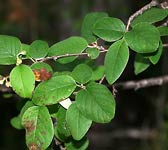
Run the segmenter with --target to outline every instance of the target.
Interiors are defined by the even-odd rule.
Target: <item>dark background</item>
[[[30,44],[32,41],[37,39],[46,40],[50,45],[73,35],[80,35],[81,24],[84,17],[87,13],[97,11],[105,11],[111,16],[120,18],[126,23],[130,15],[150,1],[144,0],[67,0],[0,0],[0,34],[19,36],[22,42]],[[154,87],[142,89],[136,91],[132,90],[118,90],[116,97],[116,115],[113,121],[108,124],[94,124],[88,134],[90,141],[89,150],[164,150],[168,150],[168,117],[167,92],[168,86],[163,86],[161,87]],[[19,106],[17,97],[3,98],[9,95],[1,93],[0,98],[0,150],[25,150],[26,148],[25,143],[24,130],[19,131],[13,128],[10,124],[10,119],[18,114]],[[121,81],[133,79],[134,80],[151,77],[167,74],[168,55],[165,50],[164,53],[159,63],[155,66],[149,68],[149,70],[137,76],[133,75],[133,66],[134,54],[131,54],[131,58],[124,73],[119,80]],[[1,68],[1,72],[5,72],[2,66]]]

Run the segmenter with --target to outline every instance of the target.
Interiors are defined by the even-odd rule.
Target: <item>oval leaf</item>
[[[45,107],[38,106],[35,106],[28,108],[25,112],[22,118],[22,123],[26,130],[26,143],[30,150],[33,149],[37,150],[38,149],[45,149],[49,146],[52,141],[54,134],[53,124],[49,113],[47,108]]]
[[[88,44],[87,45],[87,41],[83,38],[79,37],[71,37],[67,39],[57,43],[50,47],[48,56],[56,56],[70,54],[78,54],[85,50],[86,49]],[[63,63],[68,63],[73,61],[76,57],[74,56],[70,56],[72,57],[68,57],[59,59],[59,62],[65,64]]]
[[[92,75],[92,70],[88,65],[84,64],[78,64],[80,65],[76,66],[72,72],[72,76],[78,83],[85,84],[86,83],[91,79]]]
[[[137,75],[142,72],[146,70],[150,65],[151,64],[148,58],[142,57],[144,56],[140,54],[136,54],[134,64],[134,73]]]
[[[77,107],[84,116],[89,119],[99,123],[105,123],[110,122],[113,117],[114,117],[115,111],[115,102],[113,97],[110,91],[103,85],[101,85],[97,83],[91,83],[85,87],[87,88],[78,92],[76,96],[76,98],[77,104],[76,102]]]
[[[94,36],[92,30],[93,32],[93,26],[96,21],[101,18],[109,16],[107,15],[109,14],[102,12],[95,12],[91,13],[88,13],[90,14],[86,15],[82,24],[81,32],[83,37],[90,43],[94,42],[95,40],[96,42],[96,37]]]
[[[128,61],[129,57],[129,51],[128,46],[127,46],[125,41],[123,40],[119,40],[121,41],[118,41],[111,45],[105,57],[105,72],[106,78],[109,84],[111,84],[115,82],[120,76],[124,70]]]
[[[19,65],[12,69],[11,73],[10,74],[10,82],[13,89],[18,95],[24,98],[30,98],[32,97],[32,93],[34,89],[35,83],[35,78],[33,73],[30,67],[26,65]]]
[[[125,30],[125,26],[124,24],[120,19],[116,18],[108,17],[104,17],[106,18],[99,19],[94,25],[93,29],[93,33],[104,40],[110,42],[115,41],[121,38],[124,34]]]
[[[73,103],[67,111],[66,116],[66,120],[71,133],[73,138],[76,140],[78,140],[82,139],[90,127],[92,123],[93,122],[89,119],[88,119],[82,115],[82,114],[78,109],[76,105],[76,103]]]
[[[55,76],[50,79],[51,80],[45,81],[43,82],[38,85],[34,92],[33,99],[32,99],[34,103],[41,106],[42,105],[48,105],[55,104],[64,99],[65,99],[70,96],[75,89],[76,88],[76,84],[72,77],[71,77],[67,75],[61,75],[59,76]]]
[[[28,51],[28,55],[31,57],[36,59],[37,58],[44,58],[48,53],[49,47],[47,42],[41,40],[37,40],[32,43],[31,44]]]
[[[168,27],[166,26],[160,26],[162,27],[158,27],[159,33],[160,31],[160,36],[168,36]]]
[[[15,37],[4,35],[0,35],[0,63],[1,65],[5,65],[16,64],[17,56],[17,55],[21,50],[21,43],[19,39]]]
[[[166,16],[167,18],[167,14],[166,10],[158,8],[152,8],[146,11],[141,15],[140,15],[136,18],[135,18],[131,24],[131,26],[135,26],[137,23],[146,22],[150,23],[150,24],[163,20]]]
[[[157,28],[154,26],[147,23],[140,23],[136,25],[135,26],[131,31],[126,33],[125,35],[125,39],[127,42],[130,48],[135,51],[139,53],[150,53],[156,51],[159,45],[160,38],[160,34]]]

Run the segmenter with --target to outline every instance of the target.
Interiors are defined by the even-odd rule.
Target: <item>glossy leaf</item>
[[[157,28],[154,26],[147,23],[138,23],[140,24],[136,24],[133,29],[125,34],[125,39],[131,49],[139,53],[150,53],[156,51],[159,45],[160,38],[160,34]]]
[[[87,88],[78,92],[76,96],[76,98],[77,104],[76,102],[77,107],[84,116],[89,119],[95,122],[102,123],[106,123],[111,121],[111,119],[113,119],[115,112],[115,102],[113,97],[110,91],[103,85],[96,83],[91,83],[85,87]]]
[[[163,48],[162,41],[160,41],[160,43],[159,47],[157,51],[153,53],[153,55],[149,57],[149,59],[154,65],[157,64],[162,54]]]
[[[68,54],[78,54],[85,50],[86,49],[88,44],[87,45],[87,41],[84,38],[80,37],[71,37],[67,39],[59,42],[50,47],[48,56],[56,56]],[[73,61],[76,57],[74,56],[70,56],[72,57],[61,58],[60,57],[59,62],[65,64],[63,63],[68,63]]]
[[[88,65],[84,64],[78,64],[80,65],[76,66],[72,72],[72,76],[78,83],[85,84],[86,83],[91,79],[92,75],[92,70]]]
[[[120,19],[116,18],[109,17],[105,17],[100,19],[94,24],[93,31],[93,33],[104,40],[110,42],[115,41],[121,38],[124,34],[125,30],[125,26],[124,24]]]
[[[146,22],[151,24],[157,22],[161,21],[162,20],[167,17],[167,13],[164,9],[158,8],[152,8],[146,11],[142,14],[135,18],[131,24],[131,26],[135,26],[137,23]]]
[[[65,99],[70,96],[75,89],[76,88],[76,84],[73,78],[67,75],[61,75],[59,76],[53,76],[50,80],[46,81],[43,82],[38,85],[34,92],[33,99],[32,99],[35,104],[38,105],[50,105],[58,103],[61,100]]]
[[[32,93],[34,89],[35,85],[35,78],[33,73],[30,67],[26,65],[20,65],[15,67],[14,67],[11,72],[10,75],[10,82],[13,89],[18,95],[24,98],[30,98],[32,97]]]
[[[31,44],[28,51],[28,55],[31,57],[36,59],[37,58],[44,58],[48,53],[49,47],[47,42],[41,40],[37,40],[32,43]]]
[[[101,18],[109,16],[107,15],[109,14],[102,12],[94,12],[92,13],[88,13],[90,14],[86,15],[82,24],[82,30],[81,28],[82,36],[90,43],[91,43],[97,40],[96,39],[96,38],[93,34],[93,26],[95,22]]]
[[[92,123],[93,122],[89,119],[88,119],[85,117],[83,115],[78,109],[76,105],[76,103],[73,103],[67,111],[66,116],[66,120],[71,133],[73,138],[76,140],[81,140],[84,136],[90,127]]]
[[[17,55],[21,50],[21,43],[19,39],[15,37],[4,35],[0,35],[0,64],[3,65],[7,65],[16,64],[17,56]]]
[[[73,140],[73,139],[67,143],[65,143],[66,150],[86,150],[89,144],[89,142],[87,138],[83,138],[82,140],[78,141]]]
[[[142,57],[144,56],[140,54],[136,54],[134,62],[134,73],[137,75],[142,72],[146,70],[150,65],[151,64],[148,58]]]
[[[129,51],[128,46],[127,46],[125,41],[123,40],[119,40],[121,41],[118,41],[112,44],[109,48],[107,54],[106,52],[105,61],[105,72],[106,78],[109,84],[113,84],[120,76],[124,70],[128,61],[129,57]]]
[[[25,112],[22,118],[22,123],[26,130],[26,143],[30,150],[31,149],[36,149],[34,150],[41,149],[45,149],[49,146],[52,141],[54,134],[53,124],[49,113],[47,108],[43,106],[35,106],[28,108]]]
[[[168,36],[168,27],[166,26],[160,26],[162,27],[158,27],[159,33],[160,31],[160,36]]]

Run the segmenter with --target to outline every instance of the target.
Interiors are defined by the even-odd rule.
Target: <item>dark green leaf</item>
[[[48,56],[56,56],[68,54],[78,54],[85,50],[86,49],[88,44],[87,45],[87,41],[84,38],[80,37],[71,37],[67,39],[57,43],[50,47]],[[63,63],[68,63],[73,61],[76,57],[74,56],[70,56],[72,57],[68,57],[59,59],[59,62],[65,64]]]
[[[49,47],[47,42],[41,40],[37,40],[33,42],[30,46],[29,50],[28,51],[28,55],[31,57],[36,59],[37,58],[44,58],[48,53]]]
[[[66,143],[65,144],[66,150],[86,150],[89,144],[89,142],[87,138],[83,138],[83,139],[79,141],[71,140],[70,142]]]
[[[91,79],[92,75],[92,70],[88,65],[84,64],[78,64],[80,65],[76,66],[72,72],[72,77],[78,82],[82,84],[85,84],[86,83]]]
[[[38,105],[50,105],[58,103],[59,101],[64,99],[70,96],[75,89],[76,88],[76,84],[73,78],[67,75],[62,75],[58,76],[53,76],[50,80],[46,81],[43,82],[38,85],[34,92],[33,98],[33,102]]]
[[[85,16],[82,26],[81,33],[82,31],[82,35],[89,43],[93,43],[92,42],[96,41],[96,37],[94,36],[92,32],[93,32],[93,26],[95,22],[101,18],[109,16],[108,15],[107,13],[99,12],[94,12],[92,13],[91,13]]]
[[[85,87],[87,88],[78,92],[76,96],[77,106],[77,107],[83,115],[87,118],[92,120],[96,122],[102,123],[106,123],[111,121],[111,119],[113,119],[115,112],[115,102],[113,97],[110,91],[103,85],[96,83],[91,83]]]
[[[131,49],[139,53],[150,53],[156,51],[159,45],[160,38],[160,34],[157,28],[154,26],[147,23],[138,23],[140,24],[136,24],[133,29],[125,34],[125,39]]]
[[[26,130],[26,143],[30,150],[33,149],[45,149],[49,146],[52,141],[54,134],[53,124],[49,113],[47,108],[43,106],[34,106],[29,108],[28,108],[23,115],[22,119],[22,123]]]
[[[98,66],[94,68],[93,71],[91,80],[100,80],[103,76],[105,71],[105,67],[103,66]]]
[[[76,140],[81,140],[84,136],[90,127],[92,123],[93,122],[89,119],[88,119],[85,117],[83,115],[78,109],[76,105],[76,103],[73,103],[69,108],[67,111],[66,116],[66,120],[68,125],[73,138]]]
[[[121,38],[124,34],[125,30],[125,26],[123,22],[119,19],[110,17],[106,17],[99,19],[94,25],[93,30],[94,34],[106,41],[113,42],[111,41],[115,41]]]
[[[5,65],[16,64],[17,56],[17,55],[21,50],[21,43],[19,39],[15,37],[4,35],[0,35],[0,63],[1,65]]]
[[[162,20],[166,17],[167,17],[167,13],[164,9],[156,8],[152,8],[146,11],[141,15],[140,15],[136,18],[135,18],[131,24],[131,26],[135,26],[137,23],[146,22],[151,24],[157,22],[161,21]]]
[[[129,57],[129,51],[128,46],[127,46],[125,41],[123,40],[119,40],[121,41],[118,41],[112,44],[109,49],[105,57],[105,72],[106,78],[108,82],[109,83],[111,84],[115,82],[120,76],[124,70],[128,61]]]
[[[142,72],[146,70],[150,65],[151,64],[148,58],[145,58],[144,56],[140,54],[136,54],[134,64],[134,73],[137,75]]]
[[[13,89],[19,96],[26,98],[30,98],[32,97],[32,93],[34,89],[35,83],[35,78],[33,73],[30,67],[26,65],[19,65],[12,69],[11,73],[10,74],[10,82]]]
[[[160,36],[168,36],[168,27],[166,26],[161,26],[163,27],[158,27],[159,33],[160,31]]]

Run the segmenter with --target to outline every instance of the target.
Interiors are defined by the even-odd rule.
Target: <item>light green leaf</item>
[[[140,54],[136,54],[134,62],[134,73],[137,75],[142,72],[146,70],[150,65],[151,64],[148,58],[146,58],[142,55]]]
[[[21,50],[21,43],[19,39],[15,37],[4,35],[0,35],[0,64],[3,65],[7,65],[16,64],[17,56],[17,55]]]
[[[125,26],[123,22],[120,19],[116,18],[109,17],[105,17],[100,19],[94,24],[93,31],[93,33],[104,40],[110,42],[115,41],[119,39],[124,35],[125,31]]]
[[[140,15],[134,19],[132,23],[131,22],[131,26],[135,26],[137,23],[146,22],[151,24],[157,22],[161,21],[162,20],[166,17],[167,17],[167,13],[164,9],[156,8],[152,8],[146,11],[141,15]]]
[[[47,42],[41,40],[37,40],[33,42],[32,42],[29,48],[28,53],[29,56],[36,59],[37,58],[44,58],[48,53],[49,47]]]
[[[84,89],[78,92],[76,96],[76,98],[77,104],[76,102],[77,107],[82,114],[83,115],[87,118],[95,122],[102,123],[106,123],[111,121],[111,119],[113,119],[115,112],[115,102],[113,97],[110,91],[103,85],[97,83],[93,83],[93,82],[86,86],[86,89]]]
[[[29,108],[25,111],[25,112],[22,118],[22,123],[26,130],[26,143],[30,150],[31,149],[45,149],[49,146],[52,141],[54,134],[53,124],[49,113],[47,108],[43,106],[34,106]]]
[[[106,53],[105,60],[105,72],[106,78],[109,84],[113,84],[120,76],[124,70],[128,61],[129,57],[129,51],[128,46],[127,46],[125,41],[123,40],[119,40],[121,41],[118,41],[112,44],[109,48],[108,52]]]
[[[22,65],[24,64],[17,66],[13,68],[10,74],[10,82],[13,89],[18,95],[24,98],[30,98],[32,97],[32,93],[34,89],[35,85],[35,78],[33,73],[30,67],[26,65]]]
[[[99,51],[97,48],[87,48],[86,51],[88,55],[88,57],[90,57],[92,59],[96,59],[99,55],[100,52]]]
[[[72,140],[69,141],[71,142],[65,143],[66,150],[86,150],[89,144],[89,142],[87,138],[86,137],[81,140],[79,141],[76,141],[72,139]]]
[[[81,140],[87,132],[89,129],[92,123],[93,122],[89,119],[88,119],[85,117],[83,115],[78,109],[76,105],[76,103],[73,103],[69,108],[67,111],[66,116],[66,120],[68,125],[73,138],[76,140]]]
[[[160,38],[160,34],[157,28],[154,26],[147,23],[138,23],[140,24],[136,24],[133,29],[125,34],[125,39],[128,44],[130,48],[136,52],[141,53],[150,53],[156,51],[159,45]]]
[[[80,64],[76,66],[72,72],[72,76],[78,83],[85,84],[86,83],[91,79],[92,75],[92,70],[88,65],[84,64]]]
[[[102,12],[94,12],[92,13],[88,13],[90,14],[86,15],[82,24],[82,27],[81,32],[83,37],[90,43],[94,42],[95,40],[96,42],[96,38],[93,34],[93,26],[95,22],[101,18],[109,16],[107,15],[109,14]]]
[[[21,123],[21,118],[22,117],[18,116],[13,118],[10,120],[11,125],[15,128],[19,130],[22,129],[23,129],[23,127]]]
[[[152,54],[153,55],[149,57],[149,59],[154,65],[157,64],[162,54],[163,48],[162,41],[160,41],[160,44],[158,50]]]
[[[87,45],[87,41],[84,38],[80,37],[71,37],[67,39],[57,43],[50,47],[48,56],[56,56],[68,54],[78,54],[85,50],[86,49],[88,44]],[[75,60],[76,56],[70,56],[72,57],[61,58],[60,57],[59,62],[64,64],[66,63],[73,62],[71,61]]]
[[[166,26],[160,26],[162,27],[158,27],[159,33],[160,31],[160,36],[168,36],[168,27]]]
[[[35,104],[38,105],[42,106],[43,105],[50,105],[58,103],[59,101],[64,99],[70,96],[75,89],[76,88],[76,84],[73,78],[67,75],[61,75],[59,76],[53,76],[50,80],[46,81],[43,82],[38,85],[34,92],[33,99],[32,99]]]

